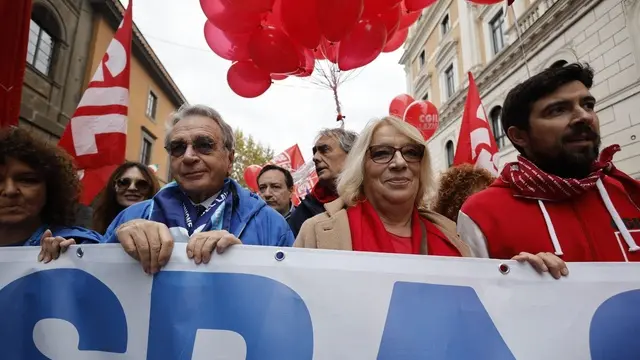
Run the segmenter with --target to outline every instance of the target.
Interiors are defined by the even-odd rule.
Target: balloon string
[[[342,115],[341,105],[339,100],[338,93],[338,85],[339,84],[336,83],[332,84],[331,89],[333,91],[335,104],[336,104],[337,120],[335,121],[340,121],[342,122],[341,127],[344,127],[344,120],[345,116]]]

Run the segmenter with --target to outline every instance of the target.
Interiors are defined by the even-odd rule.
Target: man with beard
[[[292,231],[296,237],[303,223],[308,219],[318,214],[325,212],[324,204],[328,203],[338,198],[336,190],[336,180],[343,168],[345,160],[357,137],[357,133],[340,128],[334,128],[321,131],[312,150],[318,181],[310,194],[309,193],[292,214],[288,221]]]
[[[599,261],[640,261],[640,183],[617,169],[612,162],[612,155],[621,149],[618,145],[608,146],[599,154],[600,139],[598,118],[594,109],[596,101],[589,91],[593,83],[593,71],[589,66],[576,63],[560,67],[549,68],[520,84],[510,91],[503,106],[502,125],[511,141],[520,154],[516,162],[506,164],[499,178],[487,189],[474,195],[463,205],[458,218],[458,231],[462,239],[470,245],[476,256],[525,261],[537,254],[539,259],[538,270],[550,272],[556,278],[568,273],[564,262]]]

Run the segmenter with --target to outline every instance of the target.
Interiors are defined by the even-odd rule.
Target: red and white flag
[[[296,144],[274,157],[274,159],[270,162],[290,171],[294,180],[294,193],[292,196],[292,202],[297,206],[300,202],[313,187],[318,179],[315,170],[315,164],[312,162],[305,163],[302,153],[297,144]]]
[[[454,159],[454,165],[458,165],[468,163],[478,167],[486,169],[496,176],[498,175],[499,157],[497,145],[480,98],[479,92],[476,85],[472,73],[468,72],[469,80],[468,93],[462,118],[462,122]]]
[[[128,109],[129,103],[130,66],[133,21],[132,12],[133,1],[129,1],[123,20],[97,69],[87,87],[73,116],[69,122],[58,145],[74,157],[83,186],[80,202],[88,206],[107,183],[109,177],[116,167],[124,162],[125,158]]]

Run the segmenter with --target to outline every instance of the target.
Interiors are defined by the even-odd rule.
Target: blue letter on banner
[[[634,290],[618,294],[610,298],[600,305],[593,316],[590,327],[590,347],[592,360],[636,360],[640,358],[640,340],[637,338],[640,333],[640,290]]]
[[[490,360],[516,360],[500,335],[473,288],[464,286],[438,285],[420,283],[396,282],[394,287],[377,360],[407,360],[430,359],[453,360],[467,359]]]
[[[0,290],[0,351],[2,359],[16,359],[45,360],[49,359],[37,350],[33,340],[33,332],[36,322],[45,319],[63,319],[74,325],[79,334],[79,350],[98,351],[116,353],[126,353],[127,341],[127,324],[123,308],[114,293],[102,282],[88,273],[75,269],[55,269],[36,272],[17,279]]]
[[[269,278],[247,274],[162,271],[155,276],[151,298],[150,326],[147,359],[177,359],[191,360],[197,329],[225,330],[237,333],[244,338],[247,348],[246,360],[311,360],[313,355],[313,330],[310,315],[305,304],[298,294],[285,285]]]

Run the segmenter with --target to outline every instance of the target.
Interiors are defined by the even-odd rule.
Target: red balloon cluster
[[[390,104],[389,110],[389,114],[404,120],[418,129],[422,134],[425,140],[430,139],[435,133],[439,126],[439,117],[437,108],[430,101],[415,101],[409,94],[402,94],[395,97]]]
[[[226,75],[230,88],[238,95],[249,98],[256,97],[267,91],[273,80],[282,80],[289,76],[306,77],[313,73],[315,61],[325,59],[338,65],[341,70],[345,71],[364,66],[376,59],[380,53],[396,51],[408,37],[408,29],[419,17],[423,8],[433,4],[436,0],[237,0],[200,0],[201,7],[208,19],[204,27],[205,38],[212,51],[223,58],[234,62]]]

